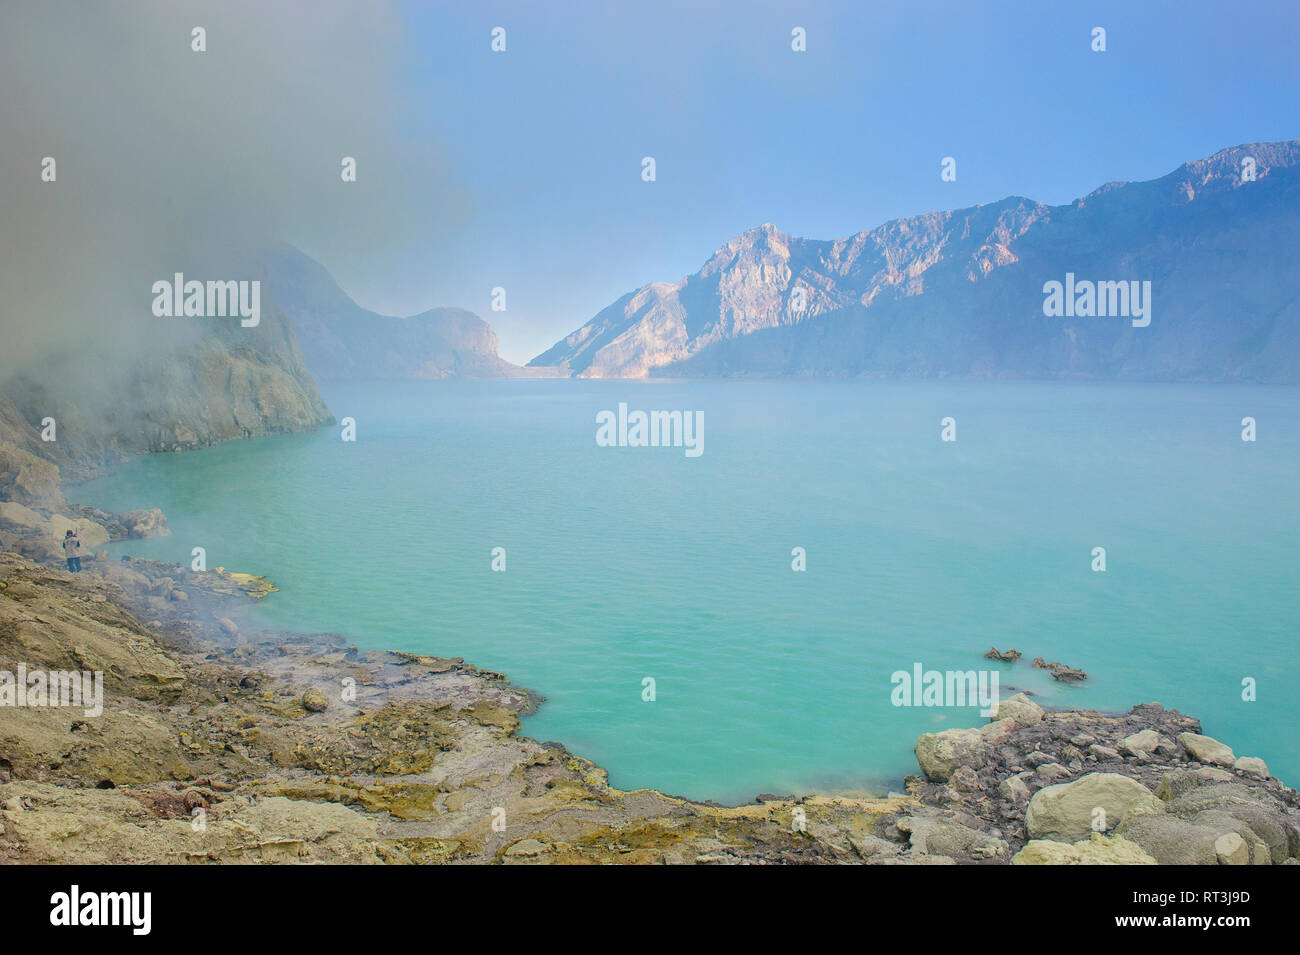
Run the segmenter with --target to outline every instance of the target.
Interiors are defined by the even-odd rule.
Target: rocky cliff
[[[246,328],[231,319],[172,319],[158,327],[153,347],[130,353],[126,360],[109,359],[74,343],[27,363],[0,383],[0,548],[43,560],[61,561],[60,542],[66,529],[77,529],[84,548],[91,552],[113,536],[148,536],[149,532],[135,532],[114,516],[88,508],[69,507],[63,497],[60,481],[93,477],[127,454],[191,449],[231,439],[308,430],[333,421],[298,348],[291,323],[274,301],[264,296],[259,325]]]
[[[738,236],[716,252],[700,271],[675,283],[653,283],[624,296],[532,362],[588,377],[759,375],[924,376],[1300,382],[1300,268],[1293,253],[1300,245],[1300,141],[1240,145],[1180,167],[1157,181],[1108,184],[1068,205],[1054,207],[1016,196],[986,205],[901,219],[843,239],[820,241],[788,236],[769,223]],[[1049,317],[1044,314],[1044,283],[1065,281],[1067,272],[1090,282],[1151,282],[1151,324],[1137,328],[1125,317]],[[1254,181],[1244,180],[1243,160],[1254,161]]]
[[[99,473],[110,463],[132,453],[189,449],[237,438],[308,430],[333,420],[303,359],[288,317],[273,301],[264,296],[260,324],[246,329],[232,319],[171,319],[158,321],[193,323],[180,334],[167,334],[161,325],[157,348],[136,353],[124,364],[106,362],[71,345],[23,368],[0,384],[0,460],[11,460],[9,467],[0,466],[0,499],[30,502],[41,495],[25,485],[20,473],[24,463],[31,473],[40,469],[23,455],[31,455],[60,467],[64,478],[81,478]],[[54,418],[54,441],[42,440],[42,421]]]
[[[518,367],[498,357],[498,337],[488,324],[471,312],[457,308],[435,308],[407,318],[389,317],[360,307],[338,285],[323,266],[292,247],[278,244],[262,253],[274,293],[292,319],[309,366],[320,379],[405,379],[539,377],[546,372]]]

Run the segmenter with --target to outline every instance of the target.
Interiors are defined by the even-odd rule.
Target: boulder
[[[1216,835],[1216,842],[1228,835],[1236,835],[1241,839],[1247,850],[1247,860],[1250,864],[1271,865],[1273,860],[1270,847],[1251,828],[1248,824],[1223,810],[1208,810],[1197,814],[1191,821],[1196,825],[1211,829]]]
[[[61,558],[62,554],[62,542],[68,529],[74,530],[81,541],[83,557],[109,541],[109,533],[104,527],[87,518],[71,519],[62,515],[55,514],[44,523],[44,532],[46,539],[52,543]]]
[[[80,557],[90,559],[98,548],[109,541],[109,533],[103,526],[87,518],[72,519],[59,514],[47,517],[17,502],[0,502],[0,530],[4,535],[6,549],[22,553],[36,560],[62,562],[65,557],[62,545],[66,532],[71,529],[76,532],[82,545]]]
[[[141,539],[167,536],[171,534],[162,511],[158,508],[132,510],[122,516],[122,524],[126,529],[129,537]]]
[[[1155,731],[1148,728],[1137,733],[1125,737],[1118,742],[1117,748],[1120,753],[1127,756],[1136,757],[1148,755],[1155,750],[1160,741],[1160,735]]]
[[[1234,764],[1234,769],[1239,772],[1250,775],[1266,779],[1270,777],[1270,773],[1267,765],[1264,760],[1254,757],[1239,757]]]
[[[1087,675],[1084,671],[1061,664],[1049,664],[1048,669],[1054,679],[1058,681],[1067,682],[1080,682],[1087,679]]]
[[[938,733],[924,734],[918,738],[915,749],[918,765],[929,780],[937,782],[947,782],[959,767],[966,766],[977,770],[987,764],[990,755],[989,751],[992,745],[1008,736],[1015,728],[1015,722],[1010,719],[1003,719],[979,728],[946,730]]]
[[[1152,814],[1131,817],[1124,820],[1116,830],[1116,834],[1136,843],[1161,865],[1216,865],[1219,859],[1214,845],[1219,836],[1213,829],[1196,825],[1173,816]]]
[[[45,523],[45,518],[35,511],[17,502],[0,501],[0,522],[6,522],[18,528],[33,531],[38,529]]]
[[[1056,757],[1047,752],[1036,750],[1027,753],[1022,757],[1021,762],[1024,766],[1036,769],[1040,766],[1056,762]]]
[[[1110,837],[1093,832],[1088,839],[1071,844],[1046,840],[1031,840],[1012,859],[1012,865],[1156,865],[1156,861],[1138,845],[1122,837]]]
[[[1084,671],[1070,667],[1062,663],[1054,661],[1046,663],[1042,657],[1037,657],[1030,665],[1034,668],[1047,669],[1055,680],[1066,682],[1078,682],[1088,678]]]
[[[1187,732],[1178,735],[1177,741],[1193,760],[1206,764],[1232,767],[1237,759],[1230,747],[1208,736]]]
[[[1042,707],[1033,702],[1022,692],[1014,695],[1004,700],[1000,700],[994,705],[991,720],[1011,719],[1020,725],[1027,726],[1035,724],[1044,718],[1045,712]]]
[[[324,712],[328,706],[328,700],[324,692],[317,688],[310,688],[302,695],[301,702],[304,708],[310,712]]]
[[[1246,786],[1240,783],[1218,783],[1203,786],[1179,796],[1168,803],[1169,810],[1183,817],[1194,816],[1199,820],[1210,810],[1219,810],[1244,824],[1261,840],[1268,845],[1274,864],[1281,864],[1288,858],[1300,854],[1300,828],[1284,809],[1272,804],[1266,797],[1258,797]]]
[[[1027,804],[1032,796],[1025,780],[1032,773],[1022,772],[1006,778],[999,784],[998,792],[1001,797],[1018,805]]]
[[[34,506],[55,508],[63,506],[64,502],[61,491],[59,470],[57,466],[6,440],[0,439],[0,496],[6,500]]]
[[[1250,851],[1244,839],[1235,832],[1229,832],[1215,840],[1214,847],[1219,863],[1225,865],[1245,865],[1250,863]]]
[[[1128,814],[1163,813],[1166,805],[1137,781],[1114,773],[1091,773],[1075,781],[1046,787],[1033,796],[1026,812],[1026,830],[1030,838],[1072,843],[1088,838],[1094,830],[1094,819],[1102,819],[1104,829],[1111,829]],[[1098,814],[1097,810],[1104,811],[1104,818]]]
[[[868,835],[849,835],[848,840],[850,845],[862,859],[875,861],[887,857],[895,856],[902,850],[898,844],[876,836]]]
[[[960,766],[952,775],[949,781],[950,785],[960,792],[973,792],[981,789],[977,773],[968,766]]]
[[[1200,786],[1213,783],[1234,781],[1236,777],[1222,770],[1209,767],[1203,767],[1196,770],[1172,770],[1164,774],[1156,790],[1156,795],[1163,800],[1168,801],[1176,798]]]
[[[923,817],[902,817],[896,823],[899,831],[909,836],[909,843],[914,852],[959,858],[966,855],[972,855],[978,858],[988,858],[1005,855],[1009,849],[1005,840],[956,822]]]

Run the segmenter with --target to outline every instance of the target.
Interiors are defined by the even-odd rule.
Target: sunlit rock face
[[[584,377],[791,375],[1296,382],[1300,377],[1300,269],[1292,253],[1300,239],[1300,142],[1241,145],[1184,165],[1160,180],[1108,184],[1066,206],[1048,206],[1019,196],[967,209],[904,218],[843,239],[820,241],[788,236],[769,223],[731,239],[696,273],[674,283],[651,283],[619,299],[530,364],[559,367]],[[1150,282],[1150,324],[1137,328],[1126,316],[1048,316],[1044,310],[1044,284],[1063,281],[1068,272],[1087,282]]]

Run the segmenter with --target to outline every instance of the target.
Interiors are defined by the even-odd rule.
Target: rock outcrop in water
[[[609,785],[605,771],[560,746],[519,736],[520,718],[537,703],[530,693],[460,660],[358,650],[333,637],[261,632],[250,622],[250,599],[225,576],[140,560],[92,560],[80,576],[0,553],[0,669],[99,670],[104,674],[104,712],[91,718],[76,708],[0,707],[0,861],[24,863],[591,863],[1150,864],[1154,862],[1249,864],[1293,862],[1300,853],[1300,800],[1258,761],[1236,759],[1231,770],[1202,762],[1228,758],[1193,720],[1150,703],[1118,717],[1083,711],[1045,712],[1022,695],[1003,701],[996,721],[983,728],[928,734],[917,741],[917,756],[928,777],[908,777],[905,795],[768,797],[738,808],[696,803],[649,790],[623,791]]]
[[[1068,205],[1054,207],[1020,197],[951,212],[936,212],[894,221],[843,239],[820,241],[791,236],[766,223],[729,241],[696,273],[674,283],[651,283],[618,300],[533,362],[587,377],[781,375],[1300,382],[1300,269],[1292,252],[1300,245],[1300,141],[1242,145],[1190,163],[1155,181],[1108,184]],[[1135,329],[1128,318],[1045,317],[1043,284],[1066,281],[1067,272],[1091,282],[1150,281],[1150,325]],[[1254,161],[1255,181],[1242,180],[1245,159]]]

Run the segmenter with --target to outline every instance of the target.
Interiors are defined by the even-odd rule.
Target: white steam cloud
[[[160,321],[151,314],[151,284],[178,271],[197,279],[252,278],[250,254],[269,240],[285,239],[328,261],[345,261],[356,271],[418,241],[430,249],[454,240],[454,229],[467,218],[467,199],[448,178],[435,150],[403,139],[404,120],[436,105],[407,102],[397,91],[405,56],[400,15],[384,2],[236,3],[119,2],[100,4],[6,1],[0,10],[0,377],[67,353],[95,353],[104,369],[173,338],[194,335],[194,323]],[[356,156],[360,174],[355,184],[340,181],[341,159]],[[41,182],[41,163],[46,156],[56,159],[57,182]],[[207,52],[191,51],[191,30],[205,28]]]

